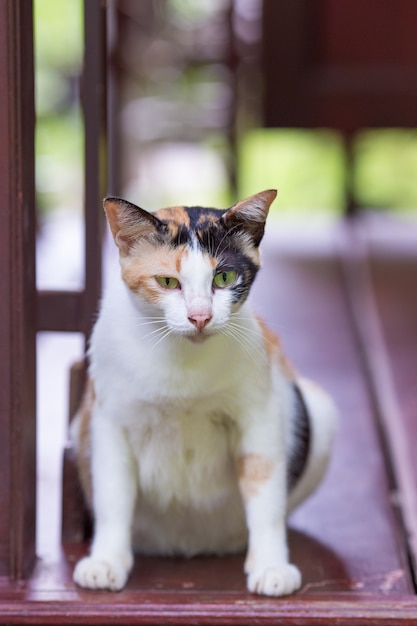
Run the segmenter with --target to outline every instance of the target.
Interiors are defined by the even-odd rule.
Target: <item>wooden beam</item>
[[[37,306],[37,330],[42,331],[81,332],[85,332],[84,311],[84,291],[41,291],[38,293]]]

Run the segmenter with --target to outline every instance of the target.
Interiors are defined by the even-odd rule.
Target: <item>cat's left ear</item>
[[[277,195],[277,190],[272,189],[263,191],[238,202],[225,212],[221,219],[228,229],[239,227],[248,232],[252,239],[255,246],[259,245],[262,239],[264,233],[265,223],[270,207]]]
[[[148,235],[161,229],[163,226],[159,219],[151,213],[125,200],[114,197],[109,197],[104,199],[103,204],[107,219],[115,241],[122,255],[128,254],[130,250],[141,237]]]

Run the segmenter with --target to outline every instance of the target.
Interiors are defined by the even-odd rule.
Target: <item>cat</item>
[[[297,376],[284,355],[278,339],[252,311],[247,299],[260,265],[259,245],[263,237],[266,217],[277,192],[269,189],[241,201],[226,210],[176,206],[151,213],[124,200],[110,197],[104,200],[105,213],[119,253],[120,271],[106,290],[92,335],[89,351],[89,379],[81,407],[70,430],[77,455],[81,481],[94,518],[94,532],[90,554],[79,561],[74,571],[74,582],[85,588],[120,590],[125,586],[134,561],[134,552],[161,555],[231,554],[247,550],[244,568],[249,592],[273,596],[289,595],[301,587],[301,572],[289,560],[286,533],[286,515],[316,488],[328,463],[336,420],[336,410],[330,397],[315,384]]]

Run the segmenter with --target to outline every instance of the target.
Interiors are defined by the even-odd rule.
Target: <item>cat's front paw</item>
[[[130,572],[131,566],[127,566],[123,560],[103,558],[105,559],[99,559],[92,557],[85,557],[78,562],[74,570],[73,579],[79,586],[90,589],[105,589],[113,591],[119,591],[125,586]]]
[[[298,590],[301,585],[301,573],[297,567],[289,563],[285,563],[278,566],[270,566],[263,569],[256,569],[249,573],[247,580],[248,589],[253,593],[270,596],[279,596],[288,595]]]

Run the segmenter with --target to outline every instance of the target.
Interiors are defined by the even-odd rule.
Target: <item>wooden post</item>
[[[35,559],[36,517],[36,453],[35,344],[36,321],[35,271],[34,149],[34,105],[32,0],[0,0],[0,181],[0,503],[0,575],[18,580],[28,574]]]
[[[85,153],[85,185],[84,189],[85,219],[85,275],[83,331],[88,339],[93,324],[101,292],[102,256],[102,242],[104,222],[104,214],[102,202],[107,190],[107,157],[106,134],[107,99],[106,72],[107,63],[106,48],[106,4],[98,0],[84,0],[84,62],[82,88],[82,99],[84,119]]]

